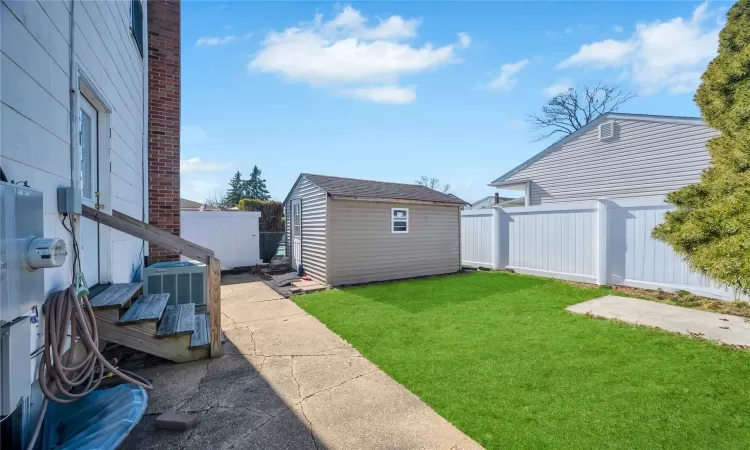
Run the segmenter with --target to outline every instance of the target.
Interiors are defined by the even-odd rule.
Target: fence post
[[[608,221],[607,217],[608,201],[607,199],[597,199],[597,212],[596,217],[597,223],[596,244],[597,266],[597,285],[608,285],[608,269],[607,264],[608,260],[607,249],[607,233]]]
[[[493,269],[497,270],[501,268],[501,264],[500,257],[501,253],[500,224],[500,216],[501,212],[500,208],[494,207],[492,209],[492,232],[491,236],[492,260],[492,265]]]

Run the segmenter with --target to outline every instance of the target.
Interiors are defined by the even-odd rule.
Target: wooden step
[[[195,330],[191,338],[190,347],[191,349],[196,348],[205,347],[210,344],[210,337],[208,321],[208,314],[197,314],[194,319]]]
[[[160,294],[154,294],[142,296],[132,304],[125,314],[120,319],[117,323],[119,325],[130,325],[144,322],[160,320],[164,311],[169,298],[169,293],[164,293]]]
[[[92,309],[96,310],[121,308],[125,307],[130,300],[141,290],[142,286],[141,281],[136,283],[127,283],[113,284],[108,287],[93,297],[89,299]]]
[[[156,337],[161,338],[170,336],[174,336],[186,334],[193,334],[195,330],[195,303],[188,303],[179,305],[171,305],[166,307]]]

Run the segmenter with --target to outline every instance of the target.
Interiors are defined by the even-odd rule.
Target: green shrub
[[[280,243],[285,233],[283,232],[261,232],[259,241],[260,253],[261,259],[265,262],[270,262],[272,258],[276,255]]]
[[[721,135],[711,139],[707,145],[712,165],[703,172],[700,183],[687,186],[667,196],[667,200],[678,208],[665,214],[665,222],[654,229],[653,236],[669,243],[687,262],[692,268],[720,282],[750,294],[750,199],[750,43],[750,0],[740,0],[728,11],[726,24],[720,34],[718,55],[709,65],[702,77],[702,83],[696,94],[695,99],[707,124],[720,131]]]
[[[257,211],[261,212],[260,227],[260,232],[275,232],[284,231],[283,205],[279,202],[275,201],[267,201],[256,199],[241,199],[238,203],[238,209],[241,211]]]
[[[256,199],[244,198],[239,200],[237,206],[240,211],[260,211],[262,205],[272,203],[272,201],[267,201]]]

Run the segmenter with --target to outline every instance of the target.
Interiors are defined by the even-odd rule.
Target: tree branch
[[[594,120],[602,114],[618,110],[621,105],[635,97],[633,93],[621,90],[617,87],[599,83],[593,86],[586,85],[580,90],[571,87],[567,92],[561,92],[548,101],[541,109],[541,114],[529,114],[526,119],[533,125],[534,131],[543,131],[534,141],[542,140],[558,134],[567,135],[576,131]]]

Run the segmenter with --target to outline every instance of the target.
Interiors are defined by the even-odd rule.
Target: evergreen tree
[[[236,207],[240,199],[242,199],[244,194],[244,186],[245,182],[241,179],[241,174],[238,170],[230,180],[229,185],[230,186],[224,198],[224,202],[225,206],[230,207]]]
[[[244,187],[243,191],[244,191],[245,198],[256,199],[267,201],[271,198],[266,186],[266,180],[261,177],[262,172],[257,166],[254,166],[249,179],[245,181]]]
[[[719,281],[738,288],[741,292],[750,293],[750,0],[740,0],[728,11],[726,24],[720,35],[719,52],[702,77],[702,83],[696,94],[695,99],[707,124],[720,131],[721,135],[710,140],[708,146],[712,165],[703,173],[699,184],[691,185],[668,195],[667,200],[678,208],[666,214],[666,222],[654,229],[653,236],[667,242],[679,253],[684,256],[691,267]]]

